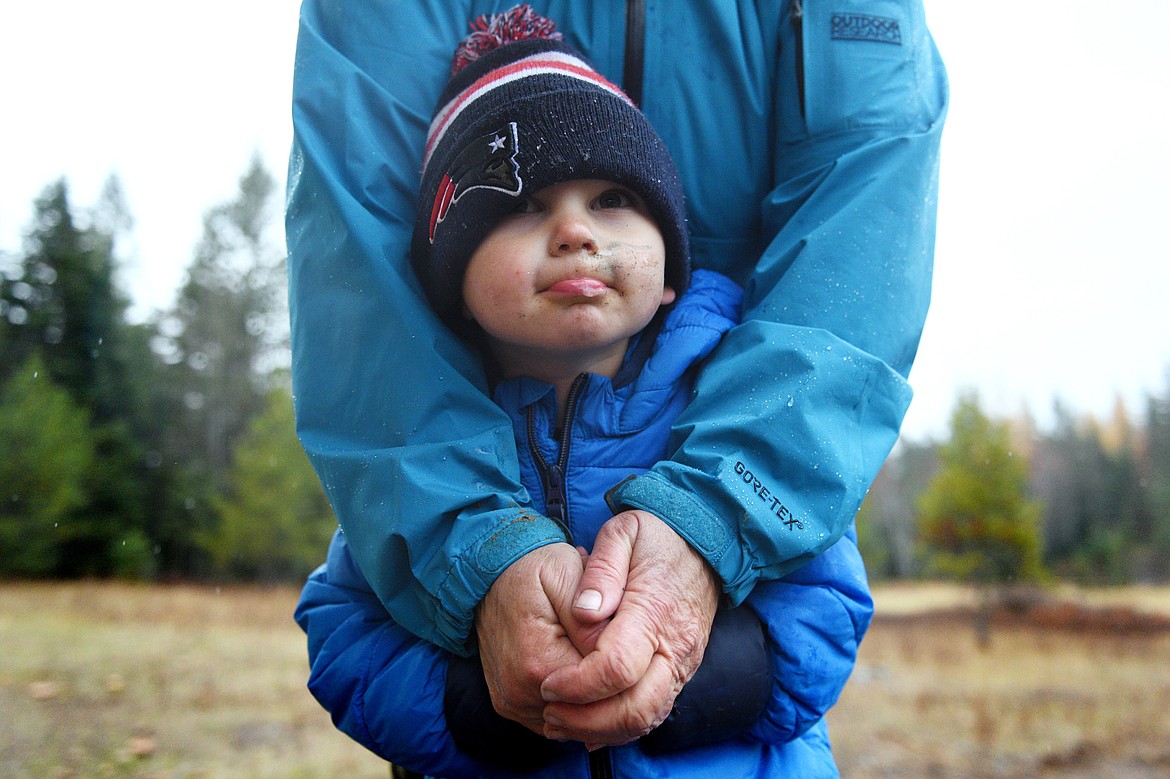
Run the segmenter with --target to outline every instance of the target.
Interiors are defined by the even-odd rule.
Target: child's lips
[[[577,277],[559,281],[549,286],[548,291],[556,294],[574,297],[594,298],[602,296],[609,290],[609,286],[599,279],[588,277]]]

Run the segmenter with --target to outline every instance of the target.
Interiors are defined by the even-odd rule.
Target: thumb
[[[625,512],[610,519],[602,527],[596,537],[593,550],[586,561],[573,601],[573,613],[581,622],[594,623],[607,619],[615,613],[622,599],[629,575],[632,552],[638,531],[637,517],[631,512]]]

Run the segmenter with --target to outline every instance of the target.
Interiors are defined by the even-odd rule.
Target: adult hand
[[[540,688],[549,705],[544,709],[545,735],[550,738],[580,740],[591,746],[623,744],[644,735],[666,719],[676,696],[700,665],[718,603],[719,587],[715,572],[676,532],[656,517],[644,511],[628,511],[611,518],[600,530],[573,598],[572,618],[582,625],[593,624],[601,629],[593,649],[579,662],[553,670]]]
[[[583,656],[570,638],[570,629],[579,628],[574,634],[585,645],[590,646],[602,627],[595,622],[578,626],[571,607],[582,570],[582,556],[578,550],[567,544],[553,544],[535,549],[512,564],[497,578],[476,610],[475,623],[485,678],[495,709],[503,716],[516,721],[539,734],[544,735],[542,683],[555,668],[578,665]]]

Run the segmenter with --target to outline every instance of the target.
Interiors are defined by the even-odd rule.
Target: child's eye
[[[524,197],[519,199],[516,204],[509,213],[517,214],[528,213],[533,213],[540,210],[539,204],[531,198]]]
[[[602,209],[610,209],[634,207],[638,205],[638,200],[634,194],[625,190],[617,189],[612,189],[604,192],[598,197],[596,202],[598,207]]]

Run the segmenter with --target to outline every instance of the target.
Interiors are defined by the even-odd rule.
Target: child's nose
[[[558,217],[550,238],[550,253],[555,256],[574,254],[584,251],[591,253],[596,252],[598,244],[592,227],[588,219],[578,214],[565,214]]]

